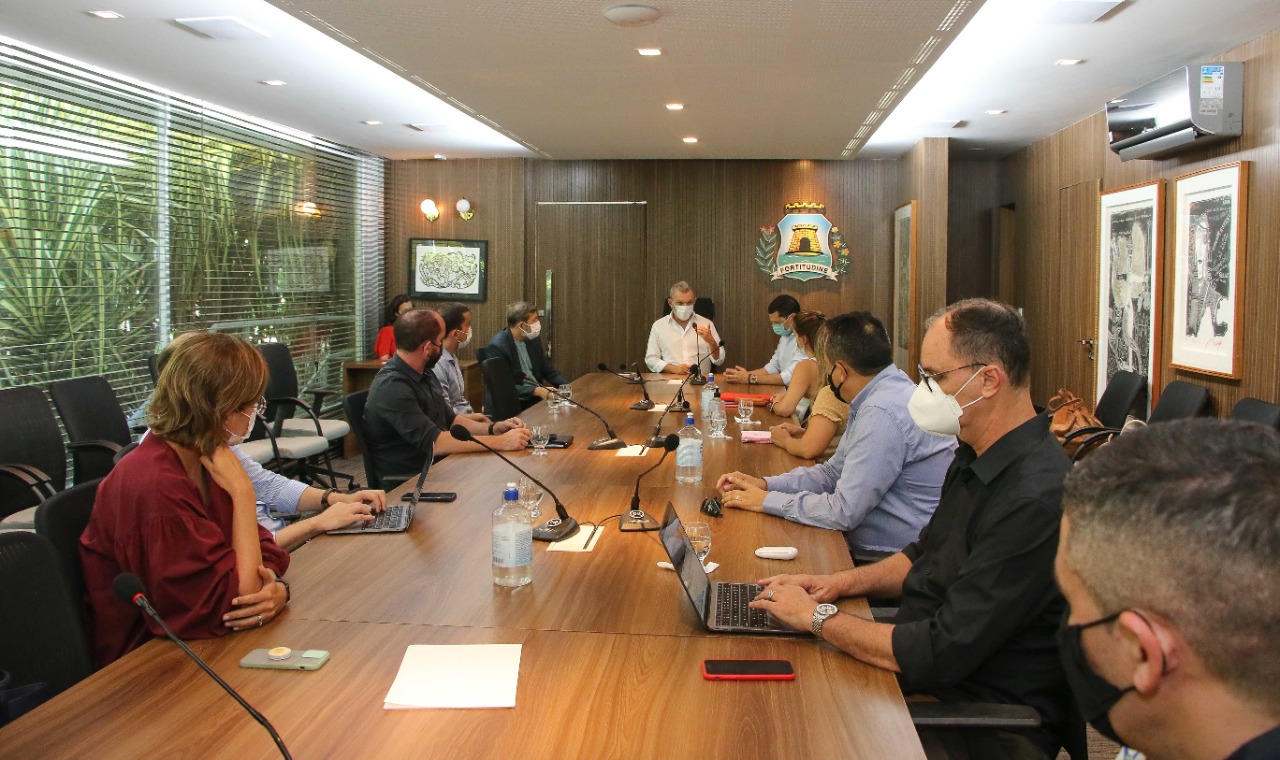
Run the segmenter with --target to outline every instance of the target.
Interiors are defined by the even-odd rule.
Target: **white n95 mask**
[[[541,322],[538,322],[527,326],[524,331],[528,339],[535,339],[539,337],[541,330]]]
[[[930,388],[927,379],[922,379],[908,402],[908,411],[914,422],[924,431],[938,435],[957,436],[961,430],[960,421],[964,409],[982,400],[982,396],[964,405],[960,405],[953,394],[948,394]],[[981,368],[957,390],[957,394],[982,372]]]
[[[678,305],[673,307],[673,313],[675,314],[676,318],[682,321],[687,320],[693,315],[693,305]]]

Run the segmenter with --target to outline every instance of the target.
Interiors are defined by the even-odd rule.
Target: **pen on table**
[[[639,456],[643,456],[648,453],[647,452],[649,447],[646,445],[642,445],[641,449],[639,453]]]
[[[598,522],[593,528],[587,540],[584,545],[584,549],[590,549],[591,543],[599,528]]]

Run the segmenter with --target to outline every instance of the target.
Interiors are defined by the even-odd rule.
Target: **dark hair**
[[[1019,388],[1027,387],[1030,379],[1030,347],[1024,320],[1014,307],[994,300],[975,298],[962,300],[945,307],[930,317],[925,326],[927,331],[938,319],[944,319],[946,328],[951,335],[951,351],[959,360],[974,364],[998,364],[1003,367],[1012,385]]]
[[[881,321],[868,311],[858,311],[837,316],[826,321],[824,325],[825,338],[823,344],[823,354],[829,368],[838,361],[844,362],[861,376],[873,376],[892,364],[892,345]]]
[[[771,314],[777,314],[783,318],[793,315],[801,310],[799,302],[792,296],[783,294],[776,297],[771,301],[768,307],[767,312]]]
[[[1273,656],[1280,642],[1280,564],[1280,434],[1275,429],[1238,421],[1203,418],[1162,422],[1135,432],[1127,432],[1082,461],[1066,478],[1062,505],[1070,523],[1062,551],[1103,614],[1136,608],[1172,621],[1208,670],[1233,689],[1275,712],[1280,705],[1280,658]]]
[[[448,302],[440,305],[438,312],[444,321],[445,327],[445,332],[448,333],[461,328],[467,314],[470,313],[470,308],[464,304],[456,302]]]
[[[410,351],[417,350],[425,341],[434,341],[441,333],[441,320],[438,313],[433,310],[422,308],[415,308],[404,313],[397,318],[393,327],[393,332],[397,349]]]
[[[816,352],[818,334],[826,319],[824,313],[817,311],[803,310],[796,313],[793,320],[794,330],[796,334],[804,338],[810,348]]]
[[[392,298],[386,307],[384,314],[384,325],[393,325],[399,315],[397,312],[401,305],[412,300],[408,295],[400,294]]]
[[[529,315],[537,311],[536,307],[531,303],[527,301],[517,301],[507,306],[506,311],[506,318],[508,327],[513,327],[518,324],[527,320]]]

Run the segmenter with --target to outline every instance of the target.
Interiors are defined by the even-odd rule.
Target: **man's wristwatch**
[[[332,494],[336,493],[337,489],[333,488],[328,488],[323,494],[320,501],[322,508],[327,509],[331,506],[330,498]]]
[[[828,603],[818,604],[813,614],[811,629],[812,634],[819,639],[823,639],[823,625],[826,620],[838,613],[838,609],[835,605]]]
[[[758,381],[757,375],[753,374],[748,375],[748,384],[756,384]]]

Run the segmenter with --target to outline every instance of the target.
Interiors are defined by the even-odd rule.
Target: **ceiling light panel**
[[[215,17],[200,17],[175,19],[176,23],[200,35],[219,40],[240,40],[269,38],[270,34],[247,23],[238,18],[229,16],[219,16]]]
[[[108,20],[122,19],[123,15],[117,12],[109,10],[98,10],[89,12],[89,14],[98,18]]]

